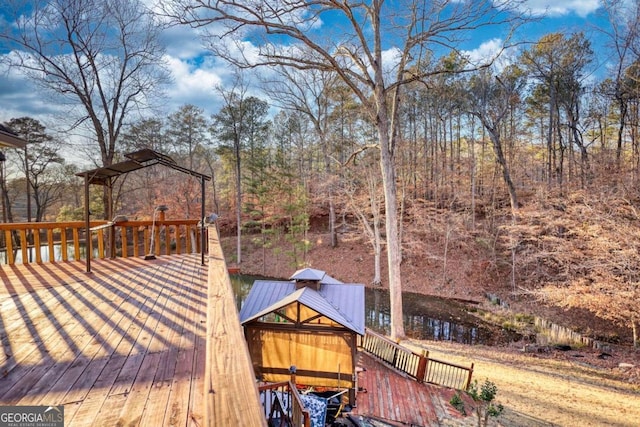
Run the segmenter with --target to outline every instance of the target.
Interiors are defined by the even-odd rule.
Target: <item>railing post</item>
[[[471,381],[474,368],[474,363],[471,363],[471,367],[469,368],[468,375],[466,382],[464,386],[463,390],[467,390],[469,388]]]
[[[419,357],[419,362],[417,370],[416,378],[418,382],[423,383],[425,378],[426,373],[428,364],[428,351],[422,349],[422,353]]]
[[[12,265],[16,264],[15,263],[15,259],[13,249],[13,233],[9,230],[5,230],[6,251],[7,255],[7,264]]]
[[[74,260],[76,261],[80,260],[80,240],[79,235],[78,228],[74,227],[72,230],[73,235],[74,249]],[[91,252],[91,235],[89,230],[87,228],[86,239],[86,250],[87,268],[87,272],[90,272],[90,262],[92,253]]]

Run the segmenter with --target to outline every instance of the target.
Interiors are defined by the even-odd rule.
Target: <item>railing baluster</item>
[[[171,239],[171,230],[169,225],[165,225],[165,254],[170,256],[171,252],[171,247],[170,243]]]
[[[180,239],[181,241],[181,236],[180,229],[181,231],[181,226],[175,226],[175,238],[176,246],[175,251],[176,249],[176,254],[181,254],[181,244]]]
[[[104,230],[100,229],[97,233],[98,254],[97,257],[101,259],[105,258],[105,254],[104,235]],[[93,258],[93,252],[89,255]]]
[[[6,251],[5,262],[10,265],[16,264],[16,252],[20,252],[21,261],[26,264],[32,262],[40,263],[45,262],[68,261],[72,256],[74,260],[81,260],[86,256],[104,258],[106,252],[105,235],[111,232],[108,227],[90,231],[89,236],[85,235],[86,224],[82,221],[64,222],[0,223],[0,236],[4,235],[4,245],[0,250]],[[154,236],[154,253],[159,256],[161,254],[165,255],[189,253],[193,247],[201,248],[200,234],[191,234],[197,227],[198,220],[165,220],[156,222],[156,232]],[[127,221],[116,224],[121,230],[117,233],[120,237],[117,248],[120,255],[124,257],[147,255],[150,250],[150,229],[153,221]],[[107,221],[92,221],[90,227],[107,225]],[[94,242],[93,251],[89,251],[87,243],[92,238]],[[49,256],[46,261],[42,254],[43,247],[47,248]],[[83,256],[81,249],[84,244],[87,250]],[[56,251],[59,247],[61,253],[56,260]],[[139,253],[141,245],[144,249],[144,254]],[[128,236],[130,228],[133,236]],[[182,241],[183,237],[186,243],[184,247]],[[56,242],[59,230],[60,236]],[[133,251],[129,247],[132,243]]]
[[[25,229],[21,229],[19,232],[21,245],[21,249],[22,261],[25,265],[29,263],[28,254],[28,245],[27,234]]]
[[[134,226],[133,228],[132,226],[133,244],[133,256],[136,257],[140,256],[139,251],[139,231],[138,227]]]
[[[60,228],[61,238],[61,244],[62,260],[66,262],[67,260],[68,262],[68,256],[67,235],[67,229],[66,227],[62,227]]]
[[[42,262],[42,258],[40,250],[41,243],[40,240],[40,230],[38,229],[34,229],[32,233],[33,233],[34,240],[34,244],[35,260],[37,264],[41,264]]]
[[[418,381],[436,384],[457,389],[467,389],[471,381],[473,369],[473,363],[470,368],[463,366],[439,360],[429,358],[429,354],[425,351],[420,355],[391,341],[386,338],[367,329],[362,344],[362,348],[369,353],[412,377]]]
[[[124,259],[128,257],[128,250],[127,227],[123,226],[120,227],[121,241],[121,255]]]
[[[55,263],[54,237],[53,228],[48,228],[47,231],[47,240],[48,254],[49,254],[48,258],[48,262],[50,262]]]
[[[74,250],[74,260],[79,260],[80,258],[80,248],[79,235],[78,228],[73,228],[72,230],[73,234]],[[87,251],[88,256],[90,256],[89,251]]]

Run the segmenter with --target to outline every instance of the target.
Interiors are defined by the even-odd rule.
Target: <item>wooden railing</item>
[[[310,427],[310,414],[306,409],[295,386],[290,381],[263,385],[259,387],[260,398],[268,425]]]
[[[206,340],[203,396],[205,403],[204,426],[209,427],[243,426],[268,427],[261,403],[254,370],[236,307],[234,294],[216,226],[209,224],[207,242],[208,254]]]
[[[82,221],[76,222],[52,222],[0,223],[0,263],[12,265],[18,263],[38,263],[86,259],[86,224]],[[113,225],[105,221],[93,221],[90,223],[92,244],[91,258],[120,257],[135,257],[147,255],[151,249],[151,237],[152,221],[129,221],[117,223]],[[155,256],[185,253],[199,252],[201,245],[200,231],[197,220],[155,220],[154,243],[153,251]]]
[[[430,358],[427,351],[422,354],[416,353],[367,328],[364,338],[360,341],[362,348],[368,353],[395,368],[405,373],[419,382],[431,383],[455,389],[466,390],[471,382],[474,364],[468,367],[436,359]]]

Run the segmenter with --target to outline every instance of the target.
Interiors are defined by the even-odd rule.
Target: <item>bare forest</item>
[[[29,142],[27,150],[6,149],[0,172],[2,222],[83,220],[83,188],[76,172],[121,161],[126,153],[148,148],[167,155],[183,167],[209,175],[206,211],[219,214],[218,227],[229,240],[225,253],[228,262],[254,274],[285,276],[303,265],[324,269],[339,279],[379,286],[402,289],[480,302],[489,293],[605,340],[640,346],[640,44],[637,14],[620,21],[615,2],[606,2],[611,25],[606,31],[608,57],[595,52],[586,33],[551,33],[525,44],[508,38],[500,55],[475,64],[454,46],[457,36],[479,25],[505,25],[516,35],[520,21],[491,13],[490,2],[459,12],[446,22],[399,22],[398,27],[409,28],[393,72],[376,67],[380,44],[367,43],[342,51],[344,63],[334,59],[311,37],[297,35],[295,23],[259,16],[257,10],[242,16],[242,25],[229,14],[244,2],[229,2],[223,16],[217,9],[203,22],[179,13],[182,2],[176,1],[173,9],[164,13],[182,24],[204,26],[223,22],[231,27],[265,26],[265,41],[270,34],[297,38],[305,48],[284,57],[265,42],[260,65],[232,61],[236,74],[231,84],[217,88],[223,107],[213,112],[188,104],[175,111],[145,115],[139,96],[165,78],[160,62],[154,72],[150,64],[161,56],[150,31],[124,41],[121,52],[132,52],[131,46],[140,46],[140,57],[124,58],[118,71],[81,74],[107,65],[90,41],[73,45],[84,62],[55,64],[36,43],[5,34],[0,40],[21,44],[32,52],[13,66],[30,67],[34,79],[43,77],[53,96],[74,98],[73,120],[65,130],[94,136],[76,155],[86,163],[60,155],[69,134],[45,127],[38,117],[18,117],[3,123]],[[167,218],[198,218],[201,204],[199,181],[154,166],[122,177],[106,190],[91,188],[91,209],[93,216],[150,219],[156,205],[168,205]],[[445,54],[415,53],[428,42],[433,37]],[[364,22],[378,31],[380,12],[372,5]],[[122,28],[142,19],[122,6]],[[127,76],[133,80],[102,81],[107,90],[94,90],[105,76]],[[361,37],[359,15],[344,12],[353,19],[351,31]],[[151,96],[143,98],[149,111],[161,107]],[[610,65],[602,75],[593,72],[605,61]],[[325,1],[320,7],[330,8],[346,2]],[[86,101],[102,92],[103,100]]]

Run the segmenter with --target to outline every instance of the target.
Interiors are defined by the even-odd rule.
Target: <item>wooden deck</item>
[[[93,260],[91,274],[86,273],[83,262],[62,262],[53,264],[4,266],[0,267],[0,336],[2,347],[0,354],[0,405],[65,405],[65,426],[179,426],[202,425],[204,417],[205,332],[207,307],[207,272],[198,254],[162,256],[153,261],[145,261],[141,258],[120,258],[113,260]]]
[[[371,416],[397,425],[424,426],[433,426],[442,425],[443,420],[457,420],[461,423],[463,416],[448,403],[456,390],[428,384],[421,384],[376,360],[365,353],[358,352],[358,366],[365,370],[358,374],[358,387],[364,390],[357,393],[356,405],[351,414]]]
[[[91,273],[85,273],[85,263],[77,262],[0,266],[0,405],[65,405],[65,426],[209,426],[243,425],[237,421],[251,419],[250,426],[266,425],[260,410],[251,366],[234,305],[223,256],[215,233],[209,232],[208,266],[201,266],[200,254],[161,256],[151,262],[139,258],[126,258],[93,260]],[[366,354],[359,354],[358,365],[366,370],[358,375],[359,386],[366,390],[357,394],[357,405],[353,413],[416,426],[440,425],[441,420],[461,417],[448,403],[454,391],[445,388],[421,384],[379,363]]]

